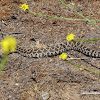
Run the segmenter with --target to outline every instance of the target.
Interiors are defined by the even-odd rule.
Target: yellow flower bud
[[[75,39],[74,38],[75,35],[71,33],[72,34],[67,35],[66,40],[70,41],[69,42]]]
[[[63,53],[58,57],[64,60],[65,59],[67,59],[67,54],[65,53]]]
[[[6,54],[8,54],[10,52],[14,52],[16,50],[17,42],[15,38],[11,36],[8,36],[1,41],[2,52]]]
[[[24,4],[22,4],[20,8],[25,11],[30,8],[27,6],[29,5]]]

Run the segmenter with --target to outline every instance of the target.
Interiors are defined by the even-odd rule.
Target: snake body
[[[28,49],[21,47],[23,46],[18,45],[16,49],[16,52],[22,55],[23,56],[34,58],[45,57],[55,56],[67,51],[72,50],[80,52],[87,56],[89,56],[95,58],[100,58],[100,51],[96,52],[95,50],[92,50],[86,47],[81,43],[77,42],[74,41],[70,42],[65,41],[65,42],[55,44],[47,45],[46,48],[26,48]]]

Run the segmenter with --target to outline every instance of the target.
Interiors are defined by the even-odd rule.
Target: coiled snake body
[[[100,51],[96,52],[95,50],[92,50],[86,47],[81,43],[77,42],[74,41],[70,42],[65,41],[65,42],[55,44],[47,45],[46,48],[27,48],[29,49],[24,48],[19,45],[17,46],[16,51],[18,53],[24,56],[36,58],[41,57],[55,56],[61,54],[63,52],[65,52],[69,50],[73,50],[83,53],[84,55],[96,58],[100,58]]]

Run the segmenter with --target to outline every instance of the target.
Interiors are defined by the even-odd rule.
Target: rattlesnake
[[[24,56],[35,58],[43,57],[54,56],[61,54],[63,52],[67,52],[65,51],[72,50],[77,51],[83,53],[84,55],[96,58],[100,58],[100,51],[96,52],[95,50],[92,50],[84,46],[83,43],[76,42],[74,41],[70,41],[72,42],[64,41],[66,42],[59,43],[48,45],[44,48],[28,48],[28,49],[21,47],[23,46],[17,45],[16,52]]]

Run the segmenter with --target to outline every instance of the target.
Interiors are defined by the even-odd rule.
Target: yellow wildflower
[[[70,41],[69,42],[73,40],[74,40],[74,36],[76,36],[72,33],[68,35],[67,34],[66,40]]]
[[[22,4],[20,8],[25,11],[30,8],[27,6],[29,5],[24,4]]]
[[[63,53],[58,57],[64,60],[65,59],[67,59],[67,54],[65,53]]]
[[[1,41],[2,52],[6,54],[8,54],[10,52],[14,52],[16,50],[17,42],[15,38],[11,36],[8,36]]]

